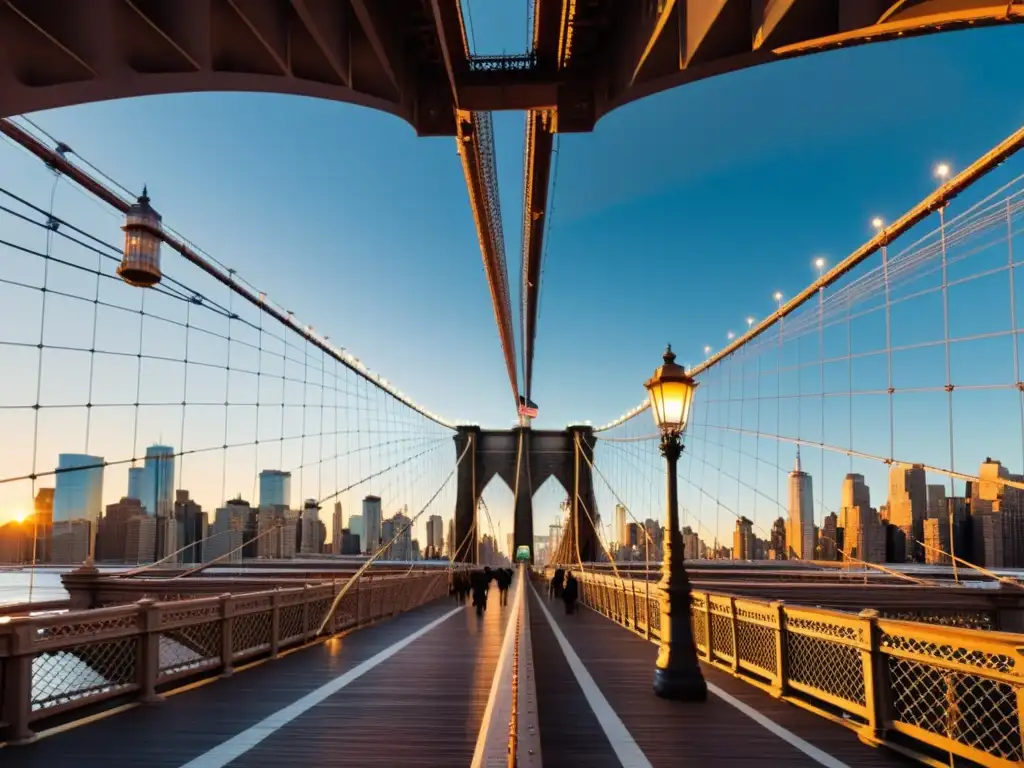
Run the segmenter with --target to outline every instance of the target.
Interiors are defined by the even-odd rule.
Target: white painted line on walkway
[[[849,768],[849,766],[798,736],[747,704],[715,685],[707,683],[708,691],[740,711],[781,739],[793,746],[822,765],[832,768]],[[609,618],[594,609],[586,606],[596,614],[607,620]],[[657,644],[656,639],[650,641]]]
[[[710,692],[735,708],[778,737],[820,764],[829,768],[849,768],[849,766],[791,732],[744,702],[736,698],[717,686],[708,682],[707,687]]]
[[[495,668],[489,695],[483,716],[470,768],[483,768],[488,751],[500,753],[503,763],[507,763],[507,752],[509,737],[509,719],[511,715],[511,673],[512,655],[517,627],[516,618],[519,614],[523,593],[524,574],[520,571],[516,576],[516,591],[513,599],[501,648]],[[498,714],[504,715],[504,723],[492,722],[497,710]],[[505,697],[500,705],[497,703],[500,692]],[[499,741],[500,748],[495,749],[495,740]],[[498,729],[492,732],[492,726]],[[496,588],[493,593],[499,594]]]
[[[222,768],[251,750],[268,737],[339,691],[429,632],[451,617],[463,611],[462,607],[453,609],[320,687],[212,749],[185,764],[182,768]]]
[[[531,587],[538,598],[538,603],[582,691],[599,724],[604,732],[623,768],[654,768],[648,760],[610,704],[601,692],[598,686],[552,617],[543,600],[531,583]]]

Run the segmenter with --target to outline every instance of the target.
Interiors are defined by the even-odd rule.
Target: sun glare
[[[13,520],[18,523],[23,523],[28,517],[28,513],[20,510],[16,510],[13,514]]]

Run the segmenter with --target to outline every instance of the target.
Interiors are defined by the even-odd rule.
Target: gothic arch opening
[[[596,554],[597,536],[582,507],[596,514],[592,475],[588,458],[592,458],[593,435],[590,427],[576,426],[563,430],[537,430],[521,427],[510,430],[486,430],[473,426],[459,427],[455,439],[458,455],[467,454],[459,466],[455,521],[456,542],[469,537],[475,544],[464,548],[461,558],[472,561],[476,553],[475,538],[481,532],[472,530],[477,501],[494,476],[500,476],[509,488],[521,491],[514,496],[513,528],[513,550],[524,545],[529,547],[533,559],[534,541],[533,490],[539,489],[553,476],[564,489],[570,489],[570,515],[574,525],[578,526],[579,558],[585,561],[594,561]]]
[[[564,525],[571,512],[571,493],[558,478],[552,475],[542,482],[539,486],[535,486],[532,500],[534,519],[534,554],[540,557],[542,547],[548,555],[556,549],[562,537]]]
[[[480,492],[476,516],[476,532],[475,540],[479,545],[477,561],[488,562],[487,551],[492,546],[496,551],[507,553],[511,558],[507,537],[513,534],[514,508],[515,492],[500,474],[495,474],[486,483]],[[492,545],[486,541],[490,538],[495,539]]]

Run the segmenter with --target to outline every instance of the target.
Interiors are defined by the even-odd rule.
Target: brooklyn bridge
[[[863,237],[842,255],[812,257],[804,286],[715,299],[762,309],[695,349],[670,325],[617,410],[566,423],[543,422],[540,340],[556,337],[555,316],[541,313],[562,135],[596,141],[604,119],[652,97],[775,63],[907,38],[983,35],[1024,20],[1020,0],[534,0],[524,4],[524,50],[490,55],[475,45],[474,0],[7,0],[0,4],[0,120],[5,166],[0,192],[0,646],[0,762],[5,766],[416,766],[672,766],[686,764],[1010,766],[1024,764],[1024,404],[1016,260],[1024,250],[1024,127],[998,136],[972,161],[937,157],[922,171],[925,195],[861,216]],[[234,220],[201,160],[183,165],[192,205],[216,210],[222,239],[207,251],[176,225],[157,184],[121,186],[120,173],[75,152],[76,136],[49,130],[37,112],[147,96],[146,105],[197,92],[281,94],[368,107],[406,121],[423,143],[455,140],[493,316],[466,313],[462,285],[430,300],[460,309],[459,325],[485,327],[508,420],[498,425],[432,410],[411,362],[394,381],[368,367],[331,323],[279,298],[297,273],[311,289],[334,281],[328,264],[278,253],[280,286],[228,267],[233,236],[275,223]],[[509,269],[498,172],[495,115],[524,112],[520,270]],[[600,388],[623,336],[602,325],[603,360],[565,348],[557,382],[568,392]],[[674,288],[647,253],[631,264],[682,315],[689,286]],[[444,385],[472,408],[490,357],[451,378]],[[573,280],[602,271],[577,253],[571,261]],[[337,297],[382,288],[351,277]],[[414,214],[399,210],[379,234],[408,225]],[[507,511],[487,506],[495,486],[508,493]],[[615,301],[587,294],[586,301],[613,315]],[[260,195],[276,195],[274,179],[259,182]]]

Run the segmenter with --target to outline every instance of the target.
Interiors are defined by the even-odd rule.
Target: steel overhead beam
[[[546,224],[554,134],[554,114],[546,111],[531,110],[526,116],[525,167],[523,215],[522,292],[524,393],[528,400],[531,395],[533,363],[539,305],[544,233]]]
[[[210,18],[211,0],[201,0],[200,4],[191,4],[188,15],[175,13],[170,5],[157,3],[152,0],[122,0],[136,15],[156,33],[197,73],[209,67],[211,57],[210,44]]]
[[[441,49],[441,53],[453,100],[457,108],[459,103],[458,78],[468,68],[469,48],[459,0],[431,0],[431,10]]]
[[[539,64],[543,68],[554,72],[558,68],[561,56],[562,33],[566,18],[571,14],[572,10],[569,3],[563,3],[563,0],[533,0],[533,30],[532,45]]]
[[[648,96],[702,79],[758,65],[835,49],[941,32],[1024,22],[1024,5],[1018,0],[905,0],[896,3],[880,0],[840,0],[828,26],[823,9],[835,2],[808,3],[801,0],[772,0],[761,16],[752,15],[750,0],[676,0],[680,4],[681,68],[663,68],[650,61],[633,85],[613,90],[601,111],[602,116],[624,105]],[[791,25],[796,25],[798,36]]]
[[[289,19],[284,7],[273,0],[227,0],[229,4],[278,67],[282,75],[288,76],[292,74],[290,62],[290,42]]]
[[[32,28],[58,51],[83,70],[89,77],[97,77],[97,70],[84,54],[84,49],[88,47],[83,41],[83,24],[77,23],[79,19],[68,13],[67,9],[45,2],[21,0],[4,0],[4,4],[26,24]]]
[[[531,395],[534,351],[538,318],[544,235],[546,225],[551,163],[557,114],[554,110],[533,109],[527,112],[525,125],[521,308],[523,359],[523,393],[529,402]],[[554,0],[533,0],[533,52],[540,66],[552,72],[557,72],[563,63],[567,41],[564,33],[574,11],[573,3]]]
[[[656,48],[670,46],[670,54],[676,69],[680,68],[681,62],[680,30],[679,15],[681,11],[675,0],[663,0],[656,5],[644,4],[638,9],[637,26],[630,42],[629,82],[630,86],[639,79],[646,63],[653,58]]]
[[[457,111],[457,145],[464,172],[471,205],[501,344],[516,408],[519,406],[519,390],[517,381],[515,347],[498,189],[496,163],[490,112]]]
[[[331,0],[290,0],[295,13],[337,77],[347,87],[351,87],[351,44],[349,22],[345,7]]]
[[[401,94],[404,84],[401,79],[405,73],[404,59],[397,43],[393,38],[393,29],[389,20],[380,9],[378,0],[349,0],[354,14],[360,25],[382,69],[397,93]]]
[[[498,184],[495,152],[490,112],[478,112],[459,108],[458,78],[468,69],[470,50],[460,0],[431,0],[431,10],[440,43],[445,67],[456,108],[457,144],[465,178],[501,345],[516,409],[519,404],[519,389],[516,371],[516,355]]]

